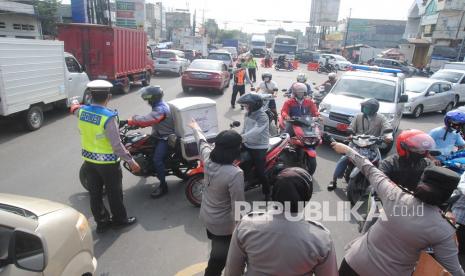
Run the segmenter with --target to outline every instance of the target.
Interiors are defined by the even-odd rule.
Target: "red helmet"
[[[433,139],[429,135],[424,132],[419,130],[412,129],[410,130],[405,130],[400,133],[397,138],[396,143],[396,149],[399,156],[406,156],[407,151],[423,154],[435,148],[435,143]]]

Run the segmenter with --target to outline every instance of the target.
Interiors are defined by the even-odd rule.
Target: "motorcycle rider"
[[[267,202],[270,198],[270,190],[268,181],[265,174],[266,156],[269,145],[269,120],[266,112],[262,110],[263,102],[262,98],[257,94],[253,93],[249,93],[239,98],[238,103],[246,107],[247,112],[244,119],[244,127],[242,133],[243,144],[246,151],[248,151],[252,159],[251,166],[255,165],[255,172],[262,186],[262,191]]]
[[[397,154],[394,154],[382,160],[379,164],[379,169],[395,183],[411,191],[414,191],[425,169],[435,165],[429,158],[429,151],[435,149],[435,142],[430,136],[422,131],[413,129],[411,130],[404,130],[397,136],[396,143],[396,148]]]
[[[317,222],[306,220],[303,214],[300,220],[296,215],[299,211],[299,203],[307,203],[311,198],[313,191],[312,177],[303,169],[294,167],[285,169],[279,173],[273,189],[273,200],[282,204],[286,209],[286,204],[290,204],[290,209],[284,211],[284,213],[276,214],[275,210],[269,210],[265,212],[253,212],[244,217],[237,225],[232,237],[225,272],[226,276],[243,275],[245,266],[247,266],[247,275],[301,275],[338,276],[335,248],[330,233],[324,226]],[[292,214],[293,220],[286,219],[286,215]]]
[[[378,100],[372,98],[366,100],[361,103],[361,113],[357,114],[352,121],[349,127],[355,135],[363,134],[372,135],[378,137],[383,135],[384,130],[391,128],[391,125],[387,119],[384,115],[378,113],[379,108],[379,104]],[[333,176],[333,180],[329,184],[327,188],[329,192],[337,188],[337,179],[341,178],[349,162],[348,156],[343,156],[337,163]],[[385,143],[389,143],[393,141],[392,133],[384,135]]]
[[[272,81],[272,75],[270,72],[266,72],[261,75],[262,81],[259,85],[256,91],[258,93],[261,91],[266,94],[272,94],[275,98],[277,93],[276,92],[278,89],[276,82]],[[277,126],[277,116],[278,118],[276,103],[275,99],[270,99],[268,105],[268,106],[275,116],[275,123]]]
[[[291,87],[293,97],[287,100],[283,105],[281,112],[281,117],[284,121],[289,120],[293,117],[299,117],[307,115],[314,117],[318,117],[320,115],[316,106],[312,99],[306,96],[308,90],[305,84],[300,82],[298,82],[293,84],[292,89]],[[295,135],[291,124],[286,122],[286,124],[280,127],[284,127],[285,132],[288,133],[291,137]]]
[[[297,83],[303,83],[307,88],[306,96],[312,96],[313,92],[310,84],[307,83],[307,75],[304,73],[299,73],[297,76],[297,82],[292,84],[291,86],[288,90],[288,92],[292,94],[293,93],[292,88],[293,90],[293,85]]]
[[[207,267],[205,271],[205,276],[220,276],[226,262],[232,233],[236,224],[235,217],[235,202],[245,201],[244,190],[244,178],[243,171],[238,167],[233,165],[234,161],[240,158],[242,137],[235,130],[226,130],[219,133],[216,137],[214,147],[208,143],[196,121],[193,120],[189,125],[193,129],[193,133],[196,140],[201,160],[204,164],[205,183],[208,183],[203,190],[200,217],[207,229],[207,236],[211,241],[211,252]]]
[[[73,100],[70,110],[71,113],[77,115],[79,119],[79,130],[81,138],[82,152],[82,157],[84,160],[84,169],[89,186],[91,211],[97,224],[96,233],[102,233],[108,230],[110,226],[127,226],[136,223],[136,217],[128,217],[123,201],[122,184],[122,173],[120,165],[120,158],[128,163],[132,171],[136,173],[140,171],[140,167],[121,142],[118,124],[118,113],[106,107],[111,98],[110,89],[114,86],[106,80],[95,80],[88,83],[86,87],[90,90],[92,103],[91,105],[80,105],[77,100]],[[111,214],[107,210],[103,202],[103,187],[106,188]]]
[[[329,88],[329,90],[334,86],[337,81],[337,74],[333,72],[328,74],[328,79],[320,86],[326,86],[327,84],[330,85]]]
[[[331,143],[333,148],[337,153],[347,155],[368,180],[383,204],[383,212],[386,219],[378,219],[369,231],[349,244],[339,270],[339,276],[368,275],[386,276],[397,275],[412,275],[419,258],[421,251],[430,246],[434,249],[434,258],[454,276],[465,274],[459,262],[457,245],[454,237],[456,230],[452,223],[446,219],[440,208],[449,198],[459,182],[459,177],[455,172],[441,167],[435,166],[425,169],[420,182],[413,193],[403,189],[396,185],[367,159],[348,146],[341,143]],[[401,214],[400,210],[418,210],[418,207],[422,210]]]
[[[241,59],[241,63],[237,63],[236,65],[237,69],[233,72],[233,91],[231,99],[231,109],[235,109],[236,100],[238,92],[242,97],[245,93],[245,88],[246,82],[250,84],[252,88],[254,87],[253,83],[251,81],[248,76],[245,64],[246,60],[245,59]],[[243,108],[245,107],[241,106],[241,110],[245,109]]]
[[[168,139],[169,136],[175,133],[174,128],[174,124],[169,105],[165,102],[163,100],[164,93],[162,87],[158,86],[150,86],[143,88],[141,96],[143,100],[147,102],[152,108],[151,112],[145,116],[135,115],[130,119],[128,121],[128,125],[132,126],[145,127],[152,126],[152,136],[156,143],[153,155],[154,168],[157,174],[160,184],[151,194],[151,198],[160,198],[168,192],[168,188],[165,175],[165,166],[164,162],[169,150]]]
[[[444,126],[438,127],[430,131],[429,134],[434,140],[436,144],[436,149],[441,152],[441,155],[435,157],[435,162],[438,163],[445,160],[449,155],[455,151],[456,146],[459,150],[465,148],[465,143],[464,139],[460,136],[460,131],[465,124],[465,112],[457,109],[450,111],[445,115],[444,120]]]

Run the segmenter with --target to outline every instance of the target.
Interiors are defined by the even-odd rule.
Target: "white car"
[[[439,70],[431,76],[432,79],[441,80],[447,81],[452,83],[454,92],[456,93],[456,97],[455,102],[457,103],[461,102],[465,102],[465,70],[447,69],[443,69]]]
[[[0,275],[7,276],[68,276],[72,275],[81,276],[94,275],[97,267],[97,261],[94,255],[92,234],[87,220],[84,215],[70,207],[62,204],[46,200],[9,194],[0,194]]]
[[[219,50],[222,50],[226,51],[230,53],[233,59],[237,59],[238,57],[238,53],[236,48],[234,47],[224,47]]]
[[[154,64],[155,72],[170,72],[175,73],[179,76],[181,76],[183,72],[188,68],[189,62],[185,57],[184,52],[176,50],[161,50],[154,53]]]
[[[452,89],[452,84],[449,82],[440,80],[423,78],[407,78],[405,81],[405,92],[408,96],[408,102],[404,105],[404,109],[403,113],[405,114],[412,115],[415,119],[427,112],[434,112],[441,111],[445,114],[454,107],[456,95]]]
[[[321,54],[320,56],[319,63],[321,64],[325,64],[326,62],[326,58],[329,58],[329,63],[335,66],[337,70],[347,70],[352,64],[352,63],[342,56],[333,54]]]

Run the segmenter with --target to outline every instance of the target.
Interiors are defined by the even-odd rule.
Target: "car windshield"
[[[189,69],[208,70],[217,70],[217,71],[221,70],[220,66],[215,62],[211,62],[199,60],[195,60],[190,64]]]
[[[343,58],[345,57],[339,56],[335,56],[336,60],[341,61],[347,61],[347,59]]]
[[[374,98],[380,101],[387,102],[394,102],[395,98],[396,86],[395,82],[391,81],[377,79],[376,81],[366,79],[354,78],[347,77],[341,79],[330,93],[337,95],[344,95],[346,96],[364,99],[369,98]]]
[[[265,46],[265,42],[259,41],[253,41],[250,43],[254,46]]]
[[[230,61],[230,58],[228,54],[212,53],[210,55],[209,53],[208,59],[218,60],[225,61]]]
[[[407,78],[405,81],[405,90],[411,92],[417,93],[421,93],[425,91],[429,86],[429,84],[428,82],[417,79]]]
[[[273,50],[275,53],[284,54],[295,54],[296,50],[296,46],[284,45],[275,45]]]
[[[454,83],[458,83],[463,74],[464,73],[452,72],[438,71],[431,76],[432,79],[445,80]]]

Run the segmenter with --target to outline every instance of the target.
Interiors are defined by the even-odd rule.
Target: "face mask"
[[[365,106],[361,108],[363,109],[361,110],[363,114],[368,115],[372,115],[371,109],[368,107]]]
[[[304,98],[304,94],[302,93],[296,93],[295,96],[298,100],[302,100]]]
[[[265,82],[269,82],[270,80],[271,79],[267,77],[265,78],[264,79]]]
[[[417,163],[423,159],[424,157],[425,159],[425,154],[422,154],[413,152],[409,152],[408,158],[407,158],[409,162],[413,163]]]

